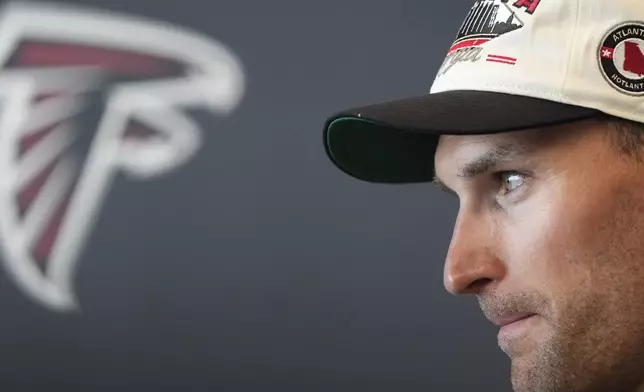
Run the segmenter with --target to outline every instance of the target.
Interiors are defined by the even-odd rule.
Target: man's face
[[[435,158],[437,178],[459,197],[460,207],[446,261],[444,278],[445,286],[453,294],[475,294],[486,317],[500,324],[533,315],[499,329],[499,346],[512,359],[512,383],[515,391],[635,391],[644,381],[644,219],[644,166],[616,150],[608,141],[608,125],[592,122],[580,122],[556,128],[480,136],[445,136],[441,138]]]

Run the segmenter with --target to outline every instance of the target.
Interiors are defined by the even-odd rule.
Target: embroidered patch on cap
[[[601,71],[608,83],[620,92],[631,95],[644,95],[644,23],[638,22],[630,22],[619,25],[606,34],[599,48],[598,58]]]

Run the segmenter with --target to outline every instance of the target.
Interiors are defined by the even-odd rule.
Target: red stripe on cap
[[[489,62],[493,62],[505,64],[515,65],[516,63],[517,62],[502,60],[500,60],[488,58],[487,61]]]
[[[495,55],[490,54],[489,56],[488,54],[488,58],[500,60],[503,60],[516,62],[517,58],[509,57],[505,56]]]
[[[480,38],[478,39],[474,39],[466,40],[459,42],[455,44],[449,49],[448,54],[456,50],[466,47],[478,46],[489,41],[491,39],[487,38]]]

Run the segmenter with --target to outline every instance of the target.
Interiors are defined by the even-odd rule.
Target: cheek
[[[583,199],[566,197],[564,193],[552,191],[539,194],[512,210],[504,217],[503,232],[508,272],[510,276],[550,296],[557,295],[561,288],[578,286],[591,279],[590,271],[584,263],[590,258],[593,252],[587,244],[597,242],[591,237],[596,236],[596,223],[603,212],[595,207],[591,208]]]
[[[591,189],[576,184],[540,192],[508,212],[499,221],[502,235],[503,255],[508,267],[508,280],[517,290],[532,289],[538,291],[549,300],[554,317],[574,317],[573,312],[589,312],[591,307],[619,309],[625,307],[644,309],[644,286],[640,283],[644,272],[644,242],[638,238],[642,231],[644,199],[640,201],[607,181]],[[639,302],[632,298],[643,298]]]

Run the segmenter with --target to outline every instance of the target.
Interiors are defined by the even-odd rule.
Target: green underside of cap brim
[[[414,183],[432,181],[434,173],[434,155],[436,148],[438,136],[409,131],[392,127],[388,125],[361,118],[347,116],[334,119],[328,123],[325,134],[325,143],[327,152],[332,161],[344,172],[354,177],[368,182],[387,183]]]

